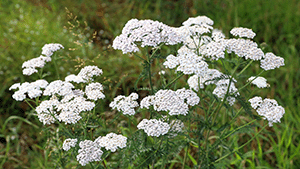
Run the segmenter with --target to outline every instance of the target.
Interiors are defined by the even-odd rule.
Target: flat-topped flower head
[[[61,44],[55,43],[51,43],[49,44],[45,44],[42,48],[42,54],[46,56],[47,57],[48,57],[52,56],[54,52],[60,49],[64,49],[64,48]]]
[[[123,113],[124,115],[128,114],[129,115],[134,115],[135,113],[135,112],[134,108],[139,106],[138,102],[136,101],[138,98],[138,94],[136,93],[131,93],[128,97],[120,95],[115,98],[114,98],[113,102],[111,102],[109,106],[113,109],[117,109],[118,111]]]
[[[23,72],[24,75],[28,75],[28,76],[34,73],[38,72],[39,71],[35,68],[43,68],[45,66],[46,62],[52,61],[50,57],[46,57],[41,55],[40,57],[34,58],[27,61],[26,61],[22,64]]]
[[[235,86],[234,82],[237,82],[233,78],[230,84],[230,79],[220,79],[216,84],[216,88],[214,89],[213,94],[214,94],[219,98],[223,100],[228,92],[229,95],[234,94],[234,96],[238,96],[239,94],[238,90]],[[230,96],[228,96],[227,98],[228,104],[232,106],[235,102],[236,99],[234,97]],[[229,90],[227,93],[228,88],[229,86]]]
[[[251,76],[247,81],[253,81],[251,83],[255,85],[259,88],[263,88],[270,87],[270,86],[267,82],[267,80],[263,77],[259,77],[255,78],[255,76]]]
[[[203,60],[203,58],[197,55],[192,51],[185,46],[183,46],[178,50],[178,54],[177,56],[171,55],[167,56],[166,61],[162,64],[167,68],[173,69],[177,66],[178,66],[176,70],[176,71],[180,71],[184,73],[185,74],[194,74],[201,75],[206,72],[208,68],[208,64]]]
[[[187,81],[190,88],[190,89],[194,89],[195,91],[199,91],[199,88],[203,89],[205,85],[213,84],[217,83],[218,80],[217,80],[219,77],[220,79],[223,74],[219,71],[216,69],[208,69],[205,74],[198,76],[200,75],[194,75],[189,78],[188,81]]]
[[[114,152],[119,148],[125,148],[126,146],[127,141],[127,137],[113,133],[110,133],[103,137],[98,137],[94,142],[100,146],[106,148],[104,149],[109,150],[113,152]]]
[[[233,36],[237,36],[242,37],[253,39],[254,38],[256,34],[252,31],[252,29],[245,28],[241,27],[235,27],[237,28],[233,28],[230,32]]]
[[[62,147],[64,151],[68,151],[71,147],[75,147],[78,140],[77,139],[73,139],[69,138],[67,140],[66,138],[64,142],[63,143],[63,147]]]
[[[260,67],[265,70],[269,70],[273,69],[278,68],[285,65],[284,63],[284,59],[281,57],[277,56],[270,52],[268,53],[266,53],[265,57],[262,61],[261,59],[261,63]]]
[[[259,48],[258,47],[257,43],[254,42],[248,39],[228,39],[226,48],[228,53],[232,53],[233,52],[240,57],[244,57],[245,59],[260,60],[263,58],[264,58],[264,54],[262,50]]]
[[[26,82],[22,84],[18,83],[15,84],[10,87],[9,90],[16,89],[18,88],[19,90],[15,92],[12,96],[15,100],[19,101],[23,101],[26,97],[26,92],[28,95],[28,97],[32,99],[37,97],[41,96],[43,92],[41,89],[46,88],[46,87],[48,84],[49,83],[45,80],[41,79],[34,82],[28,83],[30,82]]]
[[[157,92],[152,97],[151,95],[144,98],[142,100],[140,104],[140,107],[149,109],[151,105],[152,107],[153,105],[154,110],[159,111],[166,111],[171,115],[180,115],[178,114],[184,115],[188,114],[188,109],[189,111],[188,105],[193,106],[199,103],[200,99],[197,95],[196,93],[191,90],[183,88],[176,91],[168,90],[160,90]]]
[[[57,107],[57,111],[61,112],[60,113],[57,118],[58,118],[58,120],[63,122],[66,124],[74,124],[78,122],[82,117],[81,118],[80,113],[86,111],[90,111],[95,107],[95,103],[90,101],[87,101],[84,97],[80,96],[77,96],[70,100],[65,102],[61,102]]]
[[[100,146],[96,143],[90,140],[83,140],[85,141],[81,141],[79,144],[80,149],[78,151],[78,155],[76,157],[78,162],[83,166],[84,166],[90,162],[99,161],[101,161],[101,157],[103,153],[102,149],[101,151],[101,146]]]
[[[160,137],[158,136],[167,134],[170,128],[170,125],[167,123],[163,122],[160,120],[153,119],[147,120],[149,119],[143,119],[137,126],[138,129],[142,129],[148,136],[153,136]]]
[[[204,26],[208,25],[212,26],[214,24],[213,20],[212,20],[209,18],[205,16],[198,16],[196,17],[191,17],[187,20],[182,23],[182,25],[187,26],[198,25],[202,26],[203,24]]]
[[[51,124],[55,122],[58,116],[56,110],[58,106],[60,103],[57,99],[56,97],[53,97],[49,100],[42,101],[40,105],[36,107],[35,111],[37,112],[37,116],[38,116],[40,123],[41,121],[44,125],[48,124]]]
[[[280,122],[280,120],[285,112],[284,108],[281,106],[279,106],[276,100],[272,99],[265,98],[263,101],[261,97],[256,96],[248,101],[250,102],[252,107],[256,110],[259,115],[263,116],[263,119],[267,119],[269,121],[269,125],[270,127],[274,125],[271,123],[274,123]]]
[[[103,88],[102,84],[101,84],[97,82],[95,83],[90,83],[90,84],[86,86],[85,91],[86,96],[87,94],[87,99],[93,100],[104,99],[105,97],[105,95],[101,92],[103,92]]]
[[[141,47],[149,46],[153,47],[157,47],[159,44],[164,43],[167,45],[174,45],[179,43],[182,42],[182,37],[177,34],[174,30],[174,28],[157,21],[132,19],[127,22],[122,31],[122,34],[116,37],[113,43],[112,48],[122,50],[124,54],[130,52],[135,52],[139,51],[138,44],[141,44]]]
[[[57,94],[61,96],[64,96],[69,94],[72,93],[72,89],[74,88],[73,84],[72,84],[69,82],[67,82],[59,80],[54,80],[56,81],[51,82],[46,88],[44,91],[43,95],[45,96],[49,96]]]
[[[99,76],[103,74],[103,73],[102,69],[101,69],[96,66],[84,66],[86,67],[82,68],[77,76],[79,76],[83,79],[88,82],[89,81],[93,81],[93,76]]]

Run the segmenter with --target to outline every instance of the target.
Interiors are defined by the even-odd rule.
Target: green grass
[[[2,85],[0,89],[0,126],[1,130],[0,137],[0,165],[5,168],[47,168],[51,166],[47,162],[47,156],[43,147],[46,141],[40,129],[35,126],[43,126],[28,110],[26,104],[13,101],[11,97],[12,92],[7,90],[13,83],[18,82],[32,81],[31,76],[25,79],[21,71],[21,66],[23,62],[39,55],[44,44],[57,42],[65,45],[65,50],[75,47],[79,50],[69,51],[70,56],[90,59],[104,71],[105,83],[108,101],[118,94],[127,94],[133,91],[134,80],[138,78],[131,74],[141,71],[141,66],[136,58],[125,56],[119,51],[113,51],[107,47],[121,31],[126,22],[132,18],[158,20],[171,26],[178,26],[190,16],[205,15],[215,21],[214,27],[222,30],[228,37],[231,27],[238,26],[252,28],[257,35],[254,40],[263,46],[265,52],[271,52],[285,59],[285,67],[266,72],[262,75],[267,78],[272,88],[263,90],[259,95],[276,99],[281,106],[285,107],[286,112],[280,124],[274,124],[273,128],[268,128],[257,138],[252,141],[237,153],[231,155],[219,163],[220,167],[235,168],[300,168],[300,153],[299,149],[300,135],[299,115],[300,105],[300,89],[299,85],[300,79],[299,59],[300,33],[300,1],[290,0],[272,0],[261,1],[247,0],[237,1],[205,0],[201,1],[195,0],[179,0],[155,1],[151,0],[103,1],[74,1],[69,0],[63,1],[54,0],[48,1],[33,1],[9,0],[0,2],[0,58],[0,81]],[[81,25],[72,32],[65,30],[64,26],[69,27],[67,21],[72,21],[65,11],[66,6],[73,14],[78,16]],[[73,42],[79,39],[82,44],[87,43],[94,30],[103,33],[98,35],[92,46],[77,47]],[[233,145],[241,145],[254,136],[250,134],[237,134],[233,136]],[[67,65],[62,73],[74,72],[74,65],[78,64],[69,60],[67,55],[61,57],[67,60],[60,65]],[[252,70],[248,74],[258,74],[258,67]],[[75,36],[71,33],[82,31],[81,36]],[[10,116],[18,116],[23,118],[9,120]],[[88,22],[89,30],[84,30],[85,26],[84,21]],[[33,123],[25,123],[24,118]],[[109,110],[106,106],[101,110]],[[252,130],[260,130],[260,127]],[[52,65],[48,65],[50,70]]]

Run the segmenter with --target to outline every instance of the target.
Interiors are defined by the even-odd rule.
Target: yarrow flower
[[[83,77],[81,78],[88,82],[89,81],[93,81],[93,76],[99,76],[103,74],[103,73],[102,69],[100,69],[96,66],[86,66],[79,72],[78,76]]]
[[[195,91],[199,91],[199,88],[203,89],[204,87],[204,85],[214,84],[217,83],[217,78],[220,78],[223,74],[219,71],[215,69],[208,69],[205,74],[198,76],[200,75],[194,75],[189,78],[188,81],[187,81],[190,88],[190,89],[194,89]]]
[[[277,56],[270,52],[268,53],[266,53],[265,57],[262,61],[261,59],[261,63],[260,67],[265,70],[269,70],[273,69],[278,68],[285,65],[284,63],[284,59],[281,57]]]
[[[48,84],[49,83],[45,80],[41,79],[34,82],[28,83],[30,82],[26,82],[22,84],[18,83],[15,84],[10,87],[9,90],[17,89],[18,88],[19,90],[15,92],[12,96],[15,100],[19,101],[23,101],[26,97],[26,92],[28,95],[30,99],[35,98],[41,96],[43,92],[41,89],[46,87]]]
[[[57,107],[57,111],[59,112],[60,110],[60,113],[57,118],[58,118],[59,121],[65,122],[65,124],[74,124],[78,122],[82,117],[81,118],[80,113],[86,111],[90,111],[95,107],[95,103],[90,101],[86,101],[86,99],[85,98],[81,96],[78,96],[73,98],[75,99],[64,102],[61,102]]]
[[[101,92],[103,91],[103,87],[102,84],[101,84],[97,82],[95,83],[90,83],[90,84],[86,86],[85,91],[86,94],[88,99],[93,100],[104,99],[105,97],[105,95]]]
[[[62,146],[63,150],[68,151],[71,147],[75,147],[77,142],[77,139],[73,139],[70,138],[66,139],[63,143],[63,148]]]
[[[255,85],[259,88],[263,88],[270,87],[270,86],[267,82],[267,80],[263,77],[259,77],[255,78],[255,76],[251,76],[247,81],[253,81],[251,83]]]
[[[69,82],[67,82],[59,80],[54,80],[56,81],[51,82],[45,89],[43,93],[44,96],[49,96],[57,94],[57,95],[64,96],[69,94],[72,93],[72,89],[74,88],[73,84],[72,84]]]
[[[65,48],[60,44],[56,43],[52,43],[48,44],[45,44],[42,48],[42,54],[46,56],[47,57],[48,57],[52,56],[54,52],[60,49],[61,49]]]
[[[60,49],[64,48],[61,44],[57,44],[58,43],[54,44],[46,44],[42,49],[42,55],[36,58],[34,58],[24,62],[22,66],[23,70],[23,74],[28,76],[34,73],[38,72],[39,71],[35,68],[43,68],[46,63],[51,61],[51,57],[49,56],[52,56],[54,52]]]
[[[263,116],[263,119],[267,119],[269,121],[269,125],[270,127],[274,125],[271,123],[274,123],[280,122],[280,120],[285,112],[284,108],[281,106],[279,106],[276,100],[272,99],[265,98],[263,101],[261,97],[256,96],[251,99],[249,99],[249,103],[250,102],[252,107],[256,110],[259,115]]]
[[[193,52],[185,46],[182,46],[178,51],[178,55],[176,56],[172,55],[167,56],[166,61],[162,64],[167,68],[173,69],[177,66],[178,66],[176,70],[176,71],[180,71],[184,73],[185,74],[191,74],[202,75],[206,72],[208,68],[208,64],[204,61],[202,57],[200,57]]]
[[[228,39],[226,48],[228,53],[232,53],[233,52],[240,57],[244,57],[245,59],[260,60],[265,57],[263,51],[259,48],[258,47],[257,43],[254,42],[248,39]]]
[[[148,96],[142,99],[140,106],[141,108],[145,108],[149,109],[151,105],[152,107],[153,105],[154,110],[159,111],[166,111],[171,115],[179,115],[179,114],[183,115],[187,115],[188,113],[188,105],[193,106],[199,103],[200,99],[197,95],[196,93],[191,90],[183,88],[176,91],[168,90],[160,90],[153,95],[152,96]]]
[[[55,96],[48,100],[42,101],[40,105],[36,107],[35,111],[37,112],[37,117],[38,115],[39,121],[41,121],[44,125],[48,124],[51,124],[55,122],[58,117],[56,110],[57,107],[60,103]]]
[[[233,28],[230,32],[231,34],[235,36],[244,37],[252,39],[254,38],[256,34],[252,31],[252,29],[245,28],[239,27],[235,27],[237,28]]]
[[[174,45],[179,43],[182,42],[182,37],[177,34],[173,28],[162,23],[157,21],[148,20],[144,20],[132,19],[127,22],[122,31],[122,34],[116,37],[113,43],[112,48],[122,50],[124,54],[130,52],[135,52],[139,51],[137,44],[141,43],[141,47],[149,46],[156,47],[161,43],[165,43],[167,45]]]
[[[103,153],[102,149],[101,151],[101,146],[97,143],[90,140],[83,140],[85,141],[81,141],[79,144],[80,149],[78,151],[78,155],[76,157],[78,162],[83,166],[84,166],[90,162],[97,161],[101,161],[101,157]]]
[[[153,136],[160,137],[158,136],[167,134],[170,128],[170,125],[167,123],[163,122],[160,120],[153,119],[147,120],[149,119],[143,119],[137,126],[138,129],[142,129],[148,136]]]
[[[213,92],[217,97],[223,100],[227,94],[228,86],[229,88],[228,94],[231,95],[233,94],[235,97],[239,95],[238,89],[235,86],[234,82],[236,82],[235,78],[234,80],[233,78],[230,83],[230,80],[231,79],[221,79],[216,83],[216,87]],[[228,96],[227,98],[228,104],[232,106],[234,104],[235,100],[236,99],[232,96]]]
[[[122,135],[118,135],[114,133],[110,133],[103,137],[99,136],[94,142],[98,144],[99,146],[103,147],[107,150],[114,152],[119,148],[125,148],[126,146],[127,141],[127,137],[126,137]]]
[[[113,99],[115,100],[108,105],[113,109],[117,109],[119,112],[123,112],[124,116],[126,114],[130,115],[134,115],[135,113],[135,112],[134,108],[139,106],[138,102],[136,101],[138,98],[138,94],[136,93],[132,93],[127,97],[120,95]]]

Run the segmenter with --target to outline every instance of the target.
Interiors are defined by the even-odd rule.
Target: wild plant
[[[95,77],[103,75],[103,71],[95,65],[85,66],[77,75],[71,74],[62,80],[57,69],[58,80],[50,82],[46,81],[42,70],[46,62],[51,62],[54,52],[63,50],[62,44],[47,44],[43,47],[41,56],[25,62],[22,67],[24,75],[38,74],[40,79],[34,82],[16,83],[9,90],[19,89],[14,93],[13,98],[18,101],[26,101],[35,111],[38,118],[50,132],[49,137],[52,148],[52,155],[56,165],[63,168],[72,165],[77,165],[73,160],[66,162],[74,157],[82,167],[88,164],[93,168],[164,168],[168,167],[197,168],[213,168],[222,166],[221,161],[231,157],[260,134],[263,129],[279,122],[285,112],[284,108],[278,104],[276,100],[257,96],[253,86],[260,88],[270,87],[265,78],[260,75],[266,72],[284,65],[284,59],[270,52],[264,53],[257,43],[252,40],[256,35],[251,29],[239,27],[233,28],[230,32],[233,37],[228,39],[220,30],[213,28],[213,21],[205,15],[187,19],[180,27],[172,27],[157,21],[132,19],[126,23],[120,35],[115,38],[112,47],[140,60],[143,68],[128,96],[124,95],[117,95],[108,105],[105,101],[105,95],[106,87],[100,82],[95,82]],[[258,132],[254,133],[252,138],[245,143],[238,146],[231,144],[234,134],[253,132],[252,127],[257,126],[261,116],[267,122]],[[249,70],[249,66],[259,64],[261,70],[256,76]],[[102,104],[111,110],[109,117],[107,112],[102,112],[97,109]]]

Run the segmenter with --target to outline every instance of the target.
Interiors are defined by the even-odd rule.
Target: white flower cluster
[[[23,70],[23,74],[28,76],[34,73],[38,72],[39,71],[35,68],[43,68],[46,63],[51,61],[51,57],[49,56],[52,56],[54,52],[62,48],[65,48],[60,44],[46,44],[42,49],[42,55],[36,58],[34,58],[30,60],[24,62],[22,66]],[[46,56],[43,56],[44,55]]]
[[[255,85],[259,88],[263,88],[270,87],[270,86],[267,82],[267,80],[263,77],[259,77],[255,78],[255,76],[251,76],[247,81],[253,81],[251,83]]]
[[[216,88],[214,89],[213,94],[217,95],[217,97],[222,99],[222,102],[225,97],[228,90],[228,95],[231,95],[233,94],[235,97],[229,96],[227,98],[228,103],[232,106],[234,104],[235,100],[236,95],[237,97],[239,94],[238,89],[236,88],[234,83],[237,81],[234,79],[233,78],[230,84],[230,79],[226,78],[228,79],[223,79],[219,80],[216,84]],[[228,89],[229,86],[229,91]]]
[[[177,56],[171,55],[167,56],[166,61],[162,64],[167,68],[173,69],[177,66],[178,66],[176,70],[176,71],[180,71],[184,73],[185,74],[191,74],[202,75],[206,72],[208,68],[208,64],[204,61],[202,57],[200,57],[197,55],[192,51],[185,46],[183,46],[178,50],[178,54]]]
[[[101,84],[97,82],[95,83],[90,83],[90,84],[86,86],[85,90],[85,94],[86,94],[88,99],[93,100],[104,99],[105,97],[105,95],[101,92],[103,91],[103,87],[102,84]]]
[[[45,96],[49,96],[57,94],[57,95],[64,96],[72,93],[72,89],[74,88],[73,84],[72,84],[69,82],[58,80],[56,80],[52,82],[45,88],[43,95]]]
[[[49,100],[42,101],[40,105],[36,107],[35,111],[37,112],[37,115],[39,119],[44,125],[54,123],[58,116],[56,112],[56,109],[59,104],[60,104],[56,97],[53,97]]]
[[[261,65],[259,66],[265,70],[269,70],[273,69],[278,68],[285,65],[284,63],[284,59],[281,57],[277,56],[270,52],[268,53],[266,53],[265,57],[262,61],[261,59]]]
[[[64,142],[63,143],[63,147],[62,147],[64,151],[68,151],[71,147],[75,147],[78,140],[77,139],[73,139],[69,138],[67,140],[66,138]]]
[[[9,90],[13,90],[18,88],[19,90],[17,91],[12,95],[13,99],[17,100],[18,101],[23,101],[26,97],[26,92],[28,95],[30,99],[35,98],[41,96],[43,92],[41,89],[42,88],[46,88],[48,84],[49,83],[45,80],[41,79],[34,82],[28,83],[30,82],[21,83],[23,84],[17,83],[13,84],[9,89]]]
[[[278,105],[277,101],[273,99],[269,99],[267,98],[263,100],[262,99],[262,98],[257,96],[250,99],[249,98],[249,103],[250,101],[252,107],[256,110],[259,115],[263,116],[263,118],[268,120],[269,122],[269,124],[270,128],[273,124],[271,123],[275,123],[280,122],[280,120],[285,112],[284,108],[283,107]]]
[[[132,19],[127,22],[122,31],[122,34],[116,37],[113,43],[112,48],[122,50],[124,54],[130,52],[135,52],[139,51],[139,49],[137,45],[137,43],[141,42],[141,47],[149,46],[156,47],[161,43],[164,43],[168,45],[172,45],[180,43],[182,41],[182,37],[178,36],[178,35],[173,28],[162,23],[157,21],[148,20],[144,20]]]
[[[252,31],[252,29],[245,28],[239,27],[235,27],[237,28],[233,28],[230,32],[231,34],[235,36],[244,37],[252,39],[254,38],[256,34]]]
[[[234,53],[240,57],[244,57],[245,59],[260,60],[265,57],[263,51],[259,48],[258,47],[257,43],[254,42],[248,39],[228,39],[227,42],[227,46],[226,48],[228,53],[234,52]]]
[[[44,125],[53,123],[57,120],[66,124],[74,124],[78,122],[81,118],[80,113],[86,111],[91,111],[95,107],[95,103],[91,101],[87,101],[87,99],[95,101],[96,100],[105,98],[105,95],[102,93],[103,87],[100,83],[91,83],[87,85],[84,92],[78,89],[73,89],[75,88],[73,84],[67,81],[56,80],[48,84],[48,82],[44,80],[38,80],[31,83],[26,82],[21,85],[17,83],[11,86],[10,90],[19,88],[19,90],[14,93],[12,97],[17,101],[21,101],[25,99],[27,93],[30,98],[40,97],[43,93],[43,96],[51,96],[51,99],[42,101],[40,105],[36,107],[36,111],[39,119]],[[81,70],[77,77],[81,77],[85,81],[83,82],[91,81],[93,76],[102,74],[102,70],[95,66],[87,66]],[[44,87],[44,91],[40,90]]]
[[[74,99],[67,102],[60,102],[60,103],[57,107],[57,112],[61,112],[60,113],[57,118],[58,118],[59,121],[65,122],[65,124],[74,124],[78,122],[82,117],[81,118],[80,113],[86,111],[90,111],[95,107],[95,103],[90,101],[86,101],[86,99],[85,98],[81,96],[76,96],[78,97],[74,97]]]
[[[169,125],[170,125],[170,129],[169,131],[170,137],[175,137],[179,134],[178,133],[182,132],[184,125],[184,124],[181,120],[175,119],[177,120],[172,120]]]
[[[114,152],[119,148],[125,148],[126,146],[127,141],[127,137],[126,137],[122,135],[118,135],[114,133],[110,133],[103,137],[99,136],[94,142],[98,144],[99,146],[103,147],[107,150]]]
[[[183,88],[181,89],[176,90],[178,91],[166,90],[160,90],[153,95],[152,96],[148,96],[142,99],[141,104],[140,102],[140,107],[149,109],[150,106],[153,106],[154,110],[159,111],[168,111],[170,115],[180,115],[178,114],[184,115],[188,114],[188,105],[193,106],[199,103],[200,99],[197,95],[196,93],[191,90]]]
[[[86,67],[82,68],[78,74],[78,75],[71,74],[66,77],[65,80],[65,81],[70,82],[82,83],[86,83],[92,81],[93,81],[93,76],[99,76],[103,74],[103,73],[102,69],[101,69],[96,66],[84,66]]]
[[[128,114],[129,115],[134,115],[135,113],[135,112],[134,108],[139,106],[138,102],[136,101],[138,98],[138,94],[136,93],[131,93],[128,97],[120,95],[113,99],[115,100],[108,105],[113,109],[117,109],[119,112],[123,112],[124,115]]]
[[[218,82],[217,81],[216,78],[220,78],[223,74],[219,71],[216,69],[208,69],[204,74],[199,76],[200,75],[194,75],[189,78],[188,81],[187,81],[190,88],[191,89],[195,89],[193,90],[197,91],[199,90],[199,86],[202,90],[204,87],[204,85],[214,84]]]
[[[170,125],[167,123],[163,122],[160,120],[153,119],[147,120],[149,119],[143,119],[137,126],[138,129],[142,129],[148,136],[153,136],[160,137],[158,136],[167,134],[170,128]]]
[[[103,153],[102,149],[101,151],[101,146],[97,143],[90,140],[84,140],[86,141],[81,141],[79,144],[80,149],[78,151],[79,154],[76,157],[78,162],[83,166],[84,166],[90,162],[97,161],[101,161],[101,157]]]
[[[54,52],[60,49],[61,49],[65,48],[60,44],[56,43],[52,43],[48,44],[45,44],[42,48],[42,54],[46,56],[47,57],[48,57],[52,56]]]

